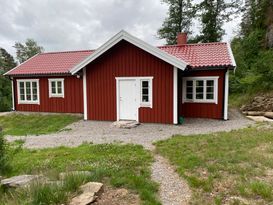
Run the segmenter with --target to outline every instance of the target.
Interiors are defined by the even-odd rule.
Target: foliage
[[[164,0],[162,1],[166,3],[169,5],[169,9],[168,16],[164,21],[162,27],[158,30],[158,34],[161,39],[166,39],[167,43],[167,44],[171,45],[176,44],[176,38],[178,33],[182,32],[191,33],[191,28],[190,28],[193,18],[195,14],[195,8],[190,0]]]
[[[219,205],[228,201],[232,204],[232,197],[237,196],[250,204],[265,204],[273,202],[273,190],[271,174],[273,164],[272,155],[273,151],[272,147],[273,141],[272,135],[273,127],[269,125],[261,124],[256,127],[252,127],[236,131],[227,132],[223,132],[212,134],[188,136],[176,136],[168,140],[156,143],[156,148],[158,152],[169,159],[173,165],[175,165],[180,176],[186,179],[190,185],[193,191],[192,204],[213,204],[220,201]]]
[[[232,43],[232,47],[236,62],[238,67],[235,74],[231,76],[231,93],[240,93],[251,94],[259,92],[267,92],[273,89],[272,81],[273,75],[273,67],[272,63],[273,59],[273,50],[268,47],[266,39],[268,28],[270,25],[268,20],[271,15],[270,9],[273,9],[272,1],[266,0],[259,0],[261,1],[248,0],[246,3],[246,7],[241,25],[241,30],[240,35],[233,39]]]
[[[14,47],[16,50],[16,57],[20,63],[22,63],[33,56],[44,51],[44,49],[43,47],[38,45],[36,41],[33,39],[27,39],[24,44],[20,43],[21,42],[16,42],[14,46]]]
[[[3,135],[0,130],[0,174],[1,174],[5,173],[8,169],[9,167],[9,163],[7,155],[7,145]]]
[[[11,91],[11,83],[9,79],[3,76],[4,73],[16,66],[16,64],[13,58],[5,49],[1,48],[0,49],[0,112],[4,111],[8,111],[11,110],[11,98],[12,100]]]
[[[152,154],[139,145],[104,144],[98,145],[84,144],[78,147],[69,148],[67,147],[51,148],[39,150],[34,150],[24,149],[17,153],[11,164],[12,170],[8,173],[8,177],[20,174],[34,174],[36,173],[43,174],[53,180],[58,180],[58,173],[68,171],[78,170],[91,171],[91,175],[87,181],[99,181],[117,187],[125,187],[137,192],[139,194],[143,204],[160,204],[157,200],[157,185],[151,179],[150,167],[153,160]],[[25,204],[26,200],[33,202],[35,199],[35,204],[53,204],[61,201],[65,203],[68,195],[63,196],[64,192],[55,187],[39,186],[29,193],[31,194],[23,197],[24,201],[20,202],[23,198],[16,192],[9,193],[4,193],[0,197],[0,203],[9,204],[16,204],[19,200],[19,204]],[[83,179],[78,180],[73,178],[64,184],[65,190],[75,191]],[[50,200],[55,200],[50,203],[46,203]],[[42,201],[44,203],[37,203]]]
[[[222,37],[225,33],[222,27],[225,21],[226,22],[227,22],[231,20],[231,16],[238,11],[239,11],[241,2],[240,0],[232,0],[228,2],[224,0],[203,0],[199,5],[199,11],[201,19],[201,30],[200,35],[196,36],[194,41],[199,42],[217,42],[221,41]]]
[[[79,118],[81,117],[70,115],[49,115],[31,114],[27,115],[21,114],[11,114],[4,116],[0,116],[0,126],[2,126],[4,135],[5,134],[18,136],[33,135],[38,135],[56,132],[59,131],[64,128],[68,125],[81,119]]]

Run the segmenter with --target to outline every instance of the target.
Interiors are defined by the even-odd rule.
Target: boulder
[[[114,127],[128,129],[134,128],[138,126],[139,125],[141,124],[136,121],[117,121],[111,124],[113,125],[110,126]]]
[[[70,175],[74,176],[81,175],[88,176],[92,174],[90,171],[71,171],[69,172],[63,172],[59,173],[59,179],[62,180],[66,180],[64,179],[68,176],[72,176]]]
[[[1,185],[7,188],[14,188],[21,187],[25,187],[36,181],[39,182],[44,182],[48,179],[41,175],[19,175],[21,176],[16,176],[9,178],[1,180]]]
[[[273,119],[273,112],[265,112],[264,116],[270,119]]]
[[[69,204],[70,205],[88,205],[95,201],[102,193],[103,191],[103,185],[102,183],[94,182],[88,182],[80,187],[80,191],[83,193],[73,198]]]

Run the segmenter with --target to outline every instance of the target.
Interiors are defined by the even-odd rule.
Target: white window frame
[[[40,91],[39,84],[39,79],[18,79],[17,82],[17,94],[18,104],[40,104],[40,93],[39,89]],[[32,82],[36,82],[37,86],[37,100],[34,101],[33,99]],[[30,82],[31,98],[31,100],[27,100],[26,95],[26,82]],[[23,82],[24,84],[24,96],[25,100],[21,100],[20,95],[21,94],[20,91],[20,83]]]
[[[55,97],[64,98],[64,91],[65,93],[64,86],[64,78],[50,78],[52,79],[48,79],[49,89],[49,97],[52,98],[54,97],[55,99]],[[62,84],[62,92],[61,94],[55,93],[57,94],[53,93],[52,92],[52,82],[55,82],[56,88],[56,92],[58,89],[58,85],[57,87],[58,82],[61,82]]]
[[[213,103],[218,104],[218,82],[219,76],[207,76],[203,77],[183,77],[183,98],[182,103]],[[206,99],[206,82],[209,80],[213,80],[214,82],[214,92],[213,99]],[[197,81],[200,80],[204,81],[203,88],[203,94],[204,98],[202,99],[196,99],[196,81]],[[187,99],[186,94],[186,82],[188,81],[193,81],[193,99]]]
[[[140,106],[143,107],[151,107],[152,109],[152,83],[153,85],[152,80],[152,78],[141,78],[140,81]],[[143,95],[142,90],[143,92],[142,87],[142,82],[144,81],[148,81],[148,97],[149,101],[147,102],[143,102],[142,99],[143,96],[141,95]]]

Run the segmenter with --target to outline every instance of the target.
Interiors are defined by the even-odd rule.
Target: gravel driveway
[[[85,142],[93,142],[93,144],[119,142],[140,144],[149,149],[153,149],[152,142],[163,140],[168,138],[175,134],[185,135],[207,133],[221,131],[228,131],[245,127],[253,123],[253,122],[244,117],[236,110],[230,110],[230,120],[226,121],[206,119],[186,119],[184,124],[180,126],[160,124],[144,124],[132,129],[123,129],[111,127],[112,122],[92,121],[80,121],[68,126],[64,131],[58,133],[36,136],[20,136],[22,137],[7,136],[8,141],[13,141],[17,139],[24,139],[25,143],[24,146],[28,148],[40,148],[62,146],[60,145],[69,146],[77,146]]]
[[[126,129],[114,128],[111,126],[112,122],[82,121],[73,124],[64,129],[68,131],[47,135],[20,137],[7,136],[8,141],[13,141],[19,139],[24,139],[25,143],[24,146],[30,148],[40,148],[62,146],[76,146],[82,144],[83,142],[106,143],[118,142],[140,144],[146,148],[152,150],[154,149],[153,142],[160,140],[166,139],[175,134],[187,135],[192,134],[210,133],[220,131],[228,131],[245,127],[254,123],[243,116],[236,110],[230,110],[230,120],[226,121],[203,119],[186,119],[184,124],[179,126],[158,124],[144,124],[132,129]],[[163,205],[187,205],[191,197],[191,191],[187,183],[175,172],[175,168],[170,165],[169,161],[158,155],[154,155],[155,160],[151,168],[152,176],[153,180],[159,183],[159,196]]]

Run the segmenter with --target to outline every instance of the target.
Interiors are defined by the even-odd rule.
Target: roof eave
[[[78,64],[73,68],[72,68],[70,72],[74,75],[76,73],[91,62],[93,61],[122,40],[125,40],[140,48],[153,55],[161,59],[182,70],[185,70],[187,63],[163,51],[158,48],[151,45],[135,37],[123,30],[122,30],[110,39],[104,44],[100,47],[97,50],[84,60]]]

